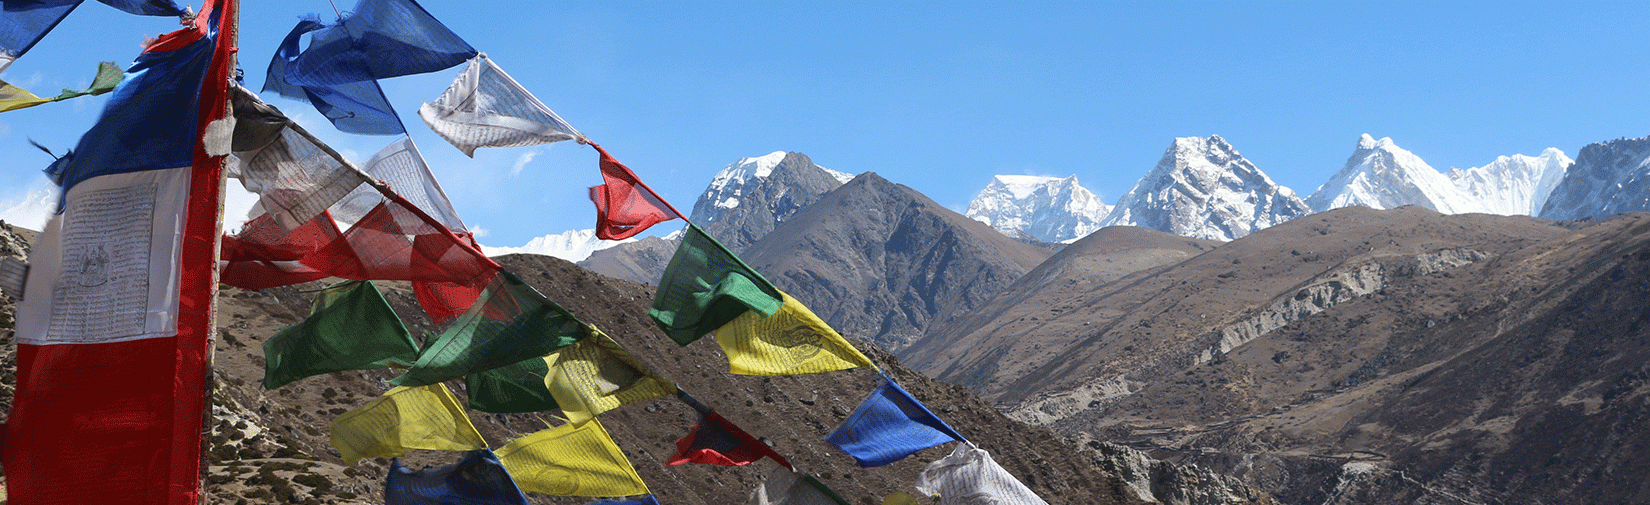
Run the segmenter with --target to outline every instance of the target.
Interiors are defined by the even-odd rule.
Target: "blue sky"
[[[427,0],[425,7],[686,212],[717,170],[741,158],[782,150],[803,152],[825,167],[852,173],[874,171],[959,210],[996,174],[1075,175],[1110,204],[1154,165],[1175,137],[1221,135],[1271,177],[1305,197],[1343,165],[1361,133],[1392,139],[1439,169],[1485,165],[1497,156],[1559,148],[1573,158],[1586,143],[1649,135],[1650,2],[1363,2],[645,2],[523,1],[467,2]],[[594,150],[574,144],[480,150],[472,160],[427,131],[416,115],[418,105],[441,94],[458,69],[383,81],[383,85],[466,222],[486,230],[485,245],[518,246],[535,236],[594,226],[593,210],[583,188],[600,183]],[[89,2],[0,77],[42,95],[88,84],[98,61],[130,62],[142,37],[173,29],[175,21],[129,15]],[[0,114],[0,202],[13,202],[45,182],[37,173],[51,160],[27,144],[30,137],[58,151],[71,147],[96,116],[102,96]],[[244,1],[240,59],[249,85],[258,89],[275,46],[304,13],[336,18],[326,0],[260,1]],[[305,103],[268,98],[340,149],[363,159],[393,139],[339,134]]]

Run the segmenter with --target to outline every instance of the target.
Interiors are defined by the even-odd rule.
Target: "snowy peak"
[[[1550,194],[1539,215],[1548,219],[1573,220],[1605,217],[1629,211],[1650,211],[1650,137],[1622,139],[1591,144],[1582,148],[1561,181]]]
[[[987,224],[1011,236],[1024,233],[1044,242],[1067,242],[1076,240],[1100,228],[1099,223],[1111,209],[1094,194],[1080,185],[1075,175],[1066,178],[1022,175],[997,175],[970,203],[965,216]]]
[[[1378,209],[1389,209],[1407,205],[1418,205],[1443,213],[1452,214],[1482,211],[1481,206],[1461,192],[1450,178],[1439,172],[1412,153],[1399,147],[1389,138],[1375,139],[1367,133],[1361,136],[1353,153],[1341,170],[1304,201],[1315,211],[1358,205]]]
[[[1292,190],[1277,184],[1221,137],[1217,135],[1208,138],[1192,137],[1176,138],[1155,167],[1122,198],[1100,225],[1133,225],[1190,237],[1217,240],[1232,240],[1256,231],[1309,213],[1309,209]]]
[[[635,237],[617,241],[603,240],[596,238],[594,229],[570,230],[561,233],[532,238],[526,245],[518,247],[497,247],[481,246],[482,252],[490,257],[523,253],[557,257],[572,262],[578,262],[587,258],[596,251],[616,246],[623,243],[636,241]]]
[[[1547,148],[1538,157],[1519,154],[1498,157],[1488,165],[1466,169],[1452,169],[1448,175],[1458,190],[1468,198],[1477,202],[1483,212],[1502,215],[1538,215],[1550,195],[1563,179],[1567,169],[1574,161],[1557,148]]]
[[[691,220],[736,253],[774,229],[775,225],[817,200],[819,196],[841,185],[853,176],[820,167],[802,153],[777,151],[761,157],[743,158],[719,171],[694,205]]]

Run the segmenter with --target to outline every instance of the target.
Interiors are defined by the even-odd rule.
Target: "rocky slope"
[[[986,306],[1001,309],[987,321],[965,319],[932,335],[955,335],[964,346],[912,356],[920,370],[963,383],[1011,410],[1013,417],[1052,427],[1068,437],[1119,442],[1171,461],[1192,462],[1240,476],[1286,503],[1630,503],[1650,498],[1650,485],[1628,476],[1650,452],[1650,381],[1645,381],[1650,325],[1642,324],[1650,259],[1650,215],[1630,214],[1588,224],[1478,214],[1448,216],[1411,206],[1381,212],[1357,206],[1309,216],[1258,232],[1170,266],[1147,269],[1089,289],[1006,290]],[[1006,357],[986,368],[982,353]]]
[[[1020,175],[997,175],[970,203],[964,214],[1012,236],[1022,234],[1043,242],[1070,242],[1079,239],[1100,228],[1099,223],[1112,209],[1090,191],[1079,184],[1075,175],[1066,178]]]
[[[792,217],[741,255],[746,262],[844,334],[859,336],[896,353],[922,335],[929,327],[966,313],[1053,253],[1048,250],[1014,240],[978,222],[951,211],[907,187],[892,183],[873,173],[865,173],[821,198],[818,202]]]
[[[1208,138],[1188,137],[1175,139],[1156,166],[1122,197],[1109,215],[1100,222],[1102,226],[1138,226],[1189,237],[1213,240],[1231,240],[1311,212],[1293,191],[1274,182],[1217,134]]]
[[[1624,212],[1650,210],[1650,136],[1636,139],[1621,139],[1591,144],[1581,149],[1575,162],[1553,192],[1540,212],[1540,216],[1554,219],[1575,220],[1591,218],[1602,218]]]

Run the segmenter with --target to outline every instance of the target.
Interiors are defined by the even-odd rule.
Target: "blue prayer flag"
[[[872,467],[886,465],[920,450],[953,441],[963,441],[963,437],[936,416],[896,383],[885,376],[882,383],[864,400],[846,420],[825,437],[825,441],[854,457],[861,467]]]
[[[0,10],[0,70],[5,69],[11,62],[25,53],[74,9],[83,0],[37,0],[25,2],[4,2]]]
[[[270,64],[264,88],[290,98],[310,102],[342,131],[363,134],[403,134],[406,130],[386,100],[376,80],[393,77],[438,71],[466,61],[478,53],[412,0],[361,0],[352,11],[330,26],[312,18],[301,21],[282,42]],[[310,35],[310,45],[301,52],[298,48],[300,38],[306,33]]]
[[[527,499],[492,451],[485,448],[466,452],[461,460],[454,464],[414,471],[401,467],[398,458],[393,461],[387,479],[385,494],[385,505],[527,505]]]

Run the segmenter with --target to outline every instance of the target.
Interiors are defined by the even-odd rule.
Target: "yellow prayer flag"
[[[465,451],[486,448],[487,444],[467,416],[455,396],[441,383],[417,387],[397,387],[361,407],[338,416],[332,423],[330,442],[347,464],[352,465],[363,458],[400,456],[410,449]]]
[[[581,425],[569,424],[537,432],[515,440],[494,452],[521,489],[556,496],[611,497],[642,495],[650,492],[633,467],[598,420]]]
[[[745,375],[794,375],[820,373],[864,366],[874,366],[871,361],[801,303],[787,294],[782,293],[782,307],[768,317],[750,310],[716,330],[716,339],[728,357],[731,373]]]
[[[0,81],[0,112],[15,110],[30,107],[51,101],[50,99],[41,98],[22,88]]]
[[[889,495],[882,501],[882,505],[920,505],[913,497],[906,493],[901,491],[896,491]]]
[[[675,393],[677,389],[673,383],[657,375],[594,326],[590,326],[590,334],[571,345],[558,350],[545,358],[550,365],[551,371],[546,378],[546,385],[559,406],[572,424],[582,425],[602,413],[624,405]]]

